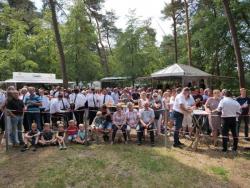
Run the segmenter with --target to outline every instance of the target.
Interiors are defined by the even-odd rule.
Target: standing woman
[[[164,120],[164,125],[168,124],[167,123],[168,118],[169,119],[170,103],[171,96],[171,92],[172,91],[168,90],[167,91],[163,93],[163,97],[162,101],[163,105],[163,109],[165,110],[163,114],[164,118],[163,116]]]
[[[219,131],[220,133],[221,127],[221,118],[218,112],[219,111],[215,111],[218,107],[220,100],[220,90],[214,90],[213,93],[213,97],[208,98],[207,101],[205,105],[206,111],[210,112],[208,117],[210,126],[212,128],[212,132],[213,138],[214,146],[217,146],[218,144],[217,140],[218,136]]]
[[[141,92],[140,97],[140,99],[138,101],[139,109],[143,109],[146,102],[149,102],[147,98],[146,92],[145,91]]]

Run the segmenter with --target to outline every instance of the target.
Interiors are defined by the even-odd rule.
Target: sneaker
[[[173,144],[173,147],[182,149],[181,145],[179,144]]]
[[[59,146],[59,150],[62,150],[64,148],[61,146]]]
[[[35,146],[32,150],[33,152],[37,151],[37,148]]]
[[[62,148],[64,150],[68,149],[66,148],[68,147],[64,145]]]
[[[140,142],[138,142],[137,145],[140,146],[143,144]]]
[[[29,149],[26,144],[21,150],[21,152],[24,152]]]
[[[183,146],[185,145],[179,141],[178,144],[178,145]]]
[[[126,140],[125,142],[124,142],[126,146],[128,143]]]

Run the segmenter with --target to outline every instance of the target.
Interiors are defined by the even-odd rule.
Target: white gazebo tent
[[[184,86],[191,82],[191,83],[195,81],[195,82],[199,82],[199,80],[204,79],[206,86],[208,78],[212,77],[212,75],[194,67],[188,65],[180,64],[174,64],[172,65],[165,68],[155,72],[151,74],[151,78],[153,79],[160,80],[175,78],[181,80],[181,85]]]

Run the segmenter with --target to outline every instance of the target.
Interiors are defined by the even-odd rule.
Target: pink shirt
[[[137,111],[137,110],[134,109],[131,113],[131,111],[127,111],[126,114],[127,124],[131,126],[133,128],[135,128],[136,124],[138,124],[139,120],[139,115]]]

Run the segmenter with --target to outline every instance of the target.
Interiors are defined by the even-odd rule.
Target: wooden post
[[[3,113],[5,124],[5,137],[6,151],[7,153],[9,150],[9,139],[8,141],[9,137],[9,133],[7,123],[8,123],[7,116],[6,107],[3,112],[4,114]]]

